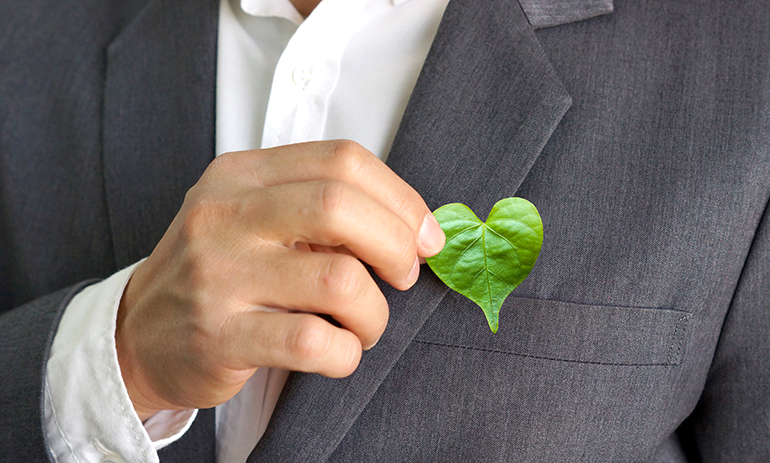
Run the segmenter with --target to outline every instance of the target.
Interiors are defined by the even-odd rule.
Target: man
[[[212,151],[214,7],[195,3],[179,12],[162,2],[82,10],[5,6],[4,17],[28,20],[33,30],[78,23],[65,41],[110,48],[108,62],[91,50],[57,50],[57,43],[41,39],[9,54],[3,85],[3,153],[4,261],[10,308],[87,276],[103,277],[152,253],[137,269],[121,300],[116,337],[121,370],[138,416],[144,418],[163,408],[218,405],[237,389],[207,354],[233,354],[273,319],[279,334],[291,319],[311,320],[312,332],[339,333],[338,354],[327,359],[309,343],[310,362],[296,369],[348,377],[342,380],[298,374],[288,380],[268,428],[252,455],[255,461],[544,461],[611,461],[764,460],[767,454],[768,235],[765,213],[769,188],[768,69],[769,10],[765,2],[727,4],[624,2],[571,5],[554,2],[453,2],[448,7],[387,159],[390,166],[422,199],[352,144],[334,145],[331,158],[322,144],[221,158],[198,180],[203,167],[186,167],[197,155],[204,168]],[[545,247],[533,273],[502,307],[499,333],[492,336],[474,304],[447,290],[429,271],[406,293],[380,284],[391,314],[384,333],[382,301],[349,253],[365,262],[386,282],[402,290],[413,284],[415,258],[433,253],[437,235],[422,232],[427,210],[460,200],[483,216],[497,199],[515,194],[535,202],[545,223]],[[240,342],[180,345],[162,340],[184,332],[211,334],[172,318],[176,298],[200,295],[198,282],[228,277],[211,287],[237,299],[226,285],[253,268],[234,264],[229,275],[209,265],[197,274],[175,260],[201,248],[184,241],[215,236],[208,243],[239,242],[233,231],[246,228],[264,253],[281,252],[266,245],[344,245],[340,261],[362,291],[364,304],[255,300],[297,278],[270,254],[276,280],[253,279],[262,285],[245,303],[307,309],[332,316],[342,328],[305,314],[260,314],[261,323],[220,323],[216,333]],[[2,317],[4,370],[3,409],[4,451],[13,458],[45,459],[40,411],[43,363],[57,313],[83,286],[38,300]],[[252,169],[249,162],[258,164],[258,187],[292,184],[299,166],[311,165],[321,181],[356,185],[367,199],[367,227],[346,235],[362,221],[340,218],[341,211],[356,211],[346,187],[332,186],[331,217],[311,215],[307,231],[286,237],[306,211],[285,201],[297,196],[253,196],[260,207],[243,209],[226,203],[244,194],[235,182]],[[57,87],[44,87],[20,53],[51,49],[89,64],[81,68],[54,61]],[[260,357],[245,364],[295,367],[275,357]],[[187,352],[193,377],[168,361]],[[202,59],[182,65],[174,56],[188,50],[197,50]],[[149,94],[137,95],[138,79],[150,77],[156,85]],[[174,88],[180,73],[204,96]],[[176,274],[195,282],[169,296]],[[186,29],[169,40],[153,37],[183,23]],[[229,226],[242,216],[260,218],[247,226]],[[354,373],[360,349],[370,347],[382,333],[379,343],[362,357]],[[42,231],[56,211],[64,222]],[[181,210],[156,249],[155,245],[181,204]],[[325,173],[323,159],[343,160]],[[179,394],[179,384],[192,384],[194,393]],[[284,289],[299,298],[306,285]],[[197,180],[183,206],[181,196]],[[99,98],[73,98],[80,91]],[[43,100],[31,90],[50,91]],[[48,101],[41,111],[31,103]],[[22,34],[17,26],[4,36]]]

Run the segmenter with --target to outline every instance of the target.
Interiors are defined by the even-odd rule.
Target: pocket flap
[[[456,293],[450,293],[415,338],[417,342],[488,351],[553,360],[614,365],[678,365],[682,361],[688,328],[692,313],[669,309],[588,305],[546,300],[508,297],[501,310],[498,334],[492,334],[480,308]]]

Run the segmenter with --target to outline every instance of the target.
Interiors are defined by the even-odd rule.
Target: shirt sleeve
[[[65,311],[55,336],[47,366],[44,403],[46,436],[53,459],[58,463],[115,462],[159,462],[157,450],[177,440],[188,430],[198,410],[164,411],[153,416],[143,424],[134,410],[120,372],[114,338],[118,306],[126,285],[138,263],[117,273],[106,280],[86,288],[71,300]]]

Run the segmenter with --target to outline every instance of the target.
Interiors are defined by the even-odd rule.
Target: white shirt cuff
[[[115,330],[118,307],[125,287],[138,263],[117,273],[106,280],[88,287],[75,296],[66,308],[54,339],[47,367],[45,390],[45,426],[51,453],[56,463],[123,461],[159,462],[157,450],[177,440],[187,431],[197,414],[197,410],[166,411],[156,414],[143,425],[133,408],[120,372],[115,343]]]

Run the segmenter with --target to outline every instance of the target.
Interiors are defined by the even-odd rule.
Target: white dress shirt
[[[222,0],[220,7],[216,101],[216,154],[315,140],[344,138],[356,140],[384,161],[448,0],[323,0],[304,21],[289,0]],[[136,264],[80,292],[67,307],[53,343],[45,387],[45,424],[51,452],[56,462],[158,462],[157,450],[181,437],[195,418],[195,410],[160,412],[142,424],[132,406],[120,374],[114,339],[115,320],[122,292]],[[280,369],[260,368],[237,395],[217,409],[217,460],[221,463],[243,463],[264,432],[288,373]]]

